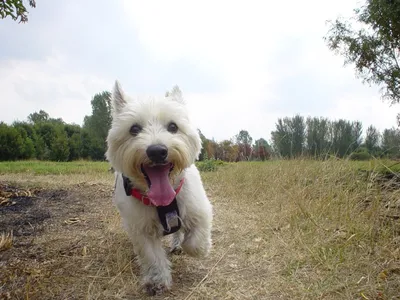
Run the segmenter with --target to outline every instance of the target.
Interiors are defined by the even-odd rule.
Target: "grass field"
[[[186,255],[172,256],[174,285],[172,290],[159,299],[400,299],[400,197],[398,167],[394,162],[375,161],[367,162],[294,160],[290,161],[247,162],[223,165],[214,172],[203,172],[202,176],[207,192],[214,206],[213,247],[210,257],[203,260],[193,259]],[[120,225],[120,219],[112,204],[113,176],[108,170],[108,164],[88,162],[56,163],[31,161],[0,163],[0,232],[4,232],[0,240],[0,299],[99,299],[148,299],[139,287],[138,274],[130,243]]]

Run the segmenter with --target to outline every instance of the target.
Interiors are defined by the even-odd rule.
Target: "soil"
[[[13,243],[11,249],[0,249],[0,299],[44,299],[34,292],[30,294],[26,290],[31,282],[35,282],[35,276],[46,277],[46,271],[53,272],[54,263],[59,257],[71,254],[75,250],[81,247],[82,238],[78,237],[75,232],[81,233],[90,226],[90,230],[101,229],[96,223],[96,214],[100,213],[105,201],[110,202],[111,189],[107,186],[93,184],[82,186],[82,184],[63,189],[24,188],[0,181],[0,232],[13,234]],[[46,268],[46,264],[51,264],[53,268]]]

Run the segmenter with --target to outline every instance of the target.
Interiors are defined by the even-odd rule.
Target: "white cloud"
[[[332,119],[338,119],[340,118],[350,120],[361,120],[365,131],[369,125],[373,125],[381,131],[382,131],[386,128],[390,128],[395,125],[397,113],[398,113],[398,106],[390,107],[388,103],[380,101],[380,99],[373,96],[359,95],[352,93],[348,93],[339,98],[335,104],[335,106],[326,116]]]
[[[16,120],[25,120],[28,115],[33,112],[42,109],[49,113],[51,117],[62,117],[63,121],[82,124],[84,116],[91,113],[90,99],[94,94],[111,87],[111,81],[107,81],[89,73],[68,70],[68,61],[62,56],[56,54],[41,61],[19,60],[0,61],[0,87],[2,95],[0,101],[1,106],[7,109],[0,110],[0,119],[5,122],[10,123]]]

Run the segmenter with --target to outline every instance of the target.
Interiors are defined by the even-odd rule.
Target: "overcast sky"
[[[394,126],[399,107],[382,102],[377,88],[364,85],[356,78],[352,66],[343,68],[343,59],[329,51],[323,39],[328,29],[325,21],[340,16],[350,16],[359,1],[351,0],[323,1],[319,0],[255,1],[171,1],[37,0],[37,8],[29,8],[29,22],[24,24],[7,19],[0,20],[0,120],[9,123],[15,120],[25,120],[29,113],[43,109],[56,118],[61,117],[65,122],[81,124],[84,116],[91,113],[90,99],[95,93],[111,89],[117,78],[128,94],[163,94],[175,84],[179,85],[192,113],[192,119],[207,137],[219,140],[230,138],[242,129],[247,129],[254,138],[269,138],[278,118],[297,114],[362,121],[365,128],[372,123],[381,130]]]

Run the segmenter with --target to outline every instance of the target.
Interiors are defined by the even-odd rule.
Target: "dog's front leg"
[[[170,269],[170,262],[168,260],[160,239],[156,237],[141,235],[143,236],[136,236],[134,240],[135,250],[138,262],[140,266],[143,283],[146,290],[149,295],[153,295],[160,294],[171,287],[172,281]]]
[[[173,254],[181,254],[182,250],[181,246],[183,238],[183,233],[180,229],[179,231],[175,232],[172,236],[170,247],[170,253]]]
[[[211,227],[209,222],[203,219],[203,222],[199,222],[193,226],[192,226],[186,230],[184,239],[182,243],[182,249],[188,254],[192,256],[199,257],[204,257],[208,255],[211,247]]]

